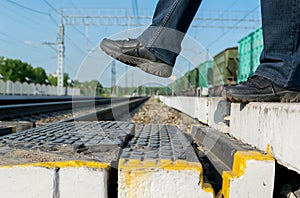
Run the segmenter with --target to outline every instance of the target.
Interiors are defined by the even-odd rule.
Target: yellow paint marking
[[[142,161],[137,159],[133,159],[126,161],[124,159],[120,159],[119,162],[119,169],[129,169],[133,170],[138,169],[153,168],[157,168],[165,170],[191,170],[202,171],[202,167],[200,163],[198,162],[188,162],[184,160],[178,160],[174,161],[170,160],[159,160],[158,162],[154,160],[150,160]]]
[[[243,151],[237,151],[234,156],[234,159],[232,171],[224,171],[222,175],[223,180],[221,194],[222,194],[224,198],[229,198],[230,188],[230,180],[237,178],[243,175],[247,166],[247,162],[248,160],[267,161],[274,161],[273,157],[269,155],[265,155],[259,152],[255,151],[241,152]]]
[[[72,161],[53,162],[45,162],[29,164],[10,165],[0,166],[0,168],[4,168],[23,167],[38,167],[53,168],[57,168],[76,167],[84,167],[100,169],[108,169],[110,166],[108,164],[99,162],[85,161],[80,161],[74,160]]]
[[[273,156],[272,153],[272,147],[269,143],[268,145],[267,143],[266,152],[269,156]]]

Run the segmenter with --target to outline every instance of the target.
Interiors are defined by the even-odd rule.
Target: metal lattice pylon
[[[86,25],[109,26],[127,26],[132,27],[147,26],[151,24],[152,16],[150,15],[137,15],[133,12],[128,11],[124,9],[115,10],[111,10],[105,9],[106,10],[96,9],[63,9],[61,13],[62,13],[62,20],[64,25]],[[224,12],[216,11],[209,11],[205,10],[200,13],[193,21],[191,27],[194,28],[220,28],[225,29],[229,28],[242,29],[254,29],[260,26],[261,22],[259,13],[257,12],[252,13],[239,11],[232,12],[228,11]]]

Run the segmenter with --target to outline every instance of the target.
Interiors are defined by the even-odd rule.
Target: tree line
[[[57,86],[57,77],[51,74],[47,74],[45,70],[41,67],[34,67],[27,63],[20,60],[6,58],[4,57],[0,57],[0,79],[5,81],[9,80],[14,82],[18,81],[22,83],[24,82],[38,84],[45,84],[55,86]],[[74,81],[70,79],[69,74],[64,73],[64,86],[67,86],[80,88],[82,95],[89,94],[88,90],[96,91],[95,92],[96,95],[101,95],[103,92],[103,87],[98,80],[92,80],[89,82],[84,82]]]

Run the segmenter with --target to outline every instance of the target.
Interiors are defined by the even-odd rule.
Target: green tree
[[[33,69],[34,75],[34,83],[45,84],[47,79],[47,75],[45,71],[42,67],[38,67]]]
[[[103,92],[103,87],[100,83],[100,82],[96,80],[93,80],[89,82],[89,86],[93,89],[95,90],[95,94],[96,96],[100,96]]]
[[[81,82],[77,81],[79,80],[75,80],[74,82],[73,80],[74,87],[79,88],[82,95],[91,95],[100,96],[104,94],[104,89],[100,82],[96,80],[92,80],[88,82],[89,81]]]
[[[33,69],[30,65],[19,60],[6,59],[0,66],[0,72],[4,79],[5,80],[10,80],[14,82],[16,81],[25,82],[27,78],[28,79],[31,79],[33,75],[32,70]]]
[[[52,75],[53,74],[50,74],[47,76],[49,84],[53,86],[57,86],[57,77]]]
[[[14,82],[18,81],[23,82],[30,82],[44,84],[47,77],[45,70],[41,67],[33,68],[30,64],[23,62],[20,60],[9,59],[2,57],[1,56],[0,73],[3,77],[4,80],[10,80]]]
[[[70,86],[74,84],[74,83],[72,80],[70,85],[70,83],[68,83],[68,80],[71,80],[68,73],[64,73],[63,78],[64,78],[63,80],[63,84],[64,88],[66,86]],[[57,86],[57,78],[56,74],[55,76],[51,74],[49,74],[48,77],[47,76],[50,85]]]

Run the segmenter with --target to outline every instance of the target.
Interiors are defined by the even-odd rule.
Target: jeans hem
[[[150,47],[151,48],[145,47],[152,53],[153,53],[154,56],[159,59],[171,66],[173,67],[175,63],[175,61],[171,61],[167,58],[169,57],[164,56],[162,53],[158,52],[154,49]],[[141,37],[136,38],[140,41],[138,42],[141,42],[143,46],[146,46],[147,42]]]
[[[174,65],[175,60],[174,62],[170,61],[167,57],[162,54],[163,53],[158,52],[152,48],[150,48],[149,51],[151,51],[155,56],[156,57],[161,60],[168,64],[169,65],[173,67]]]

